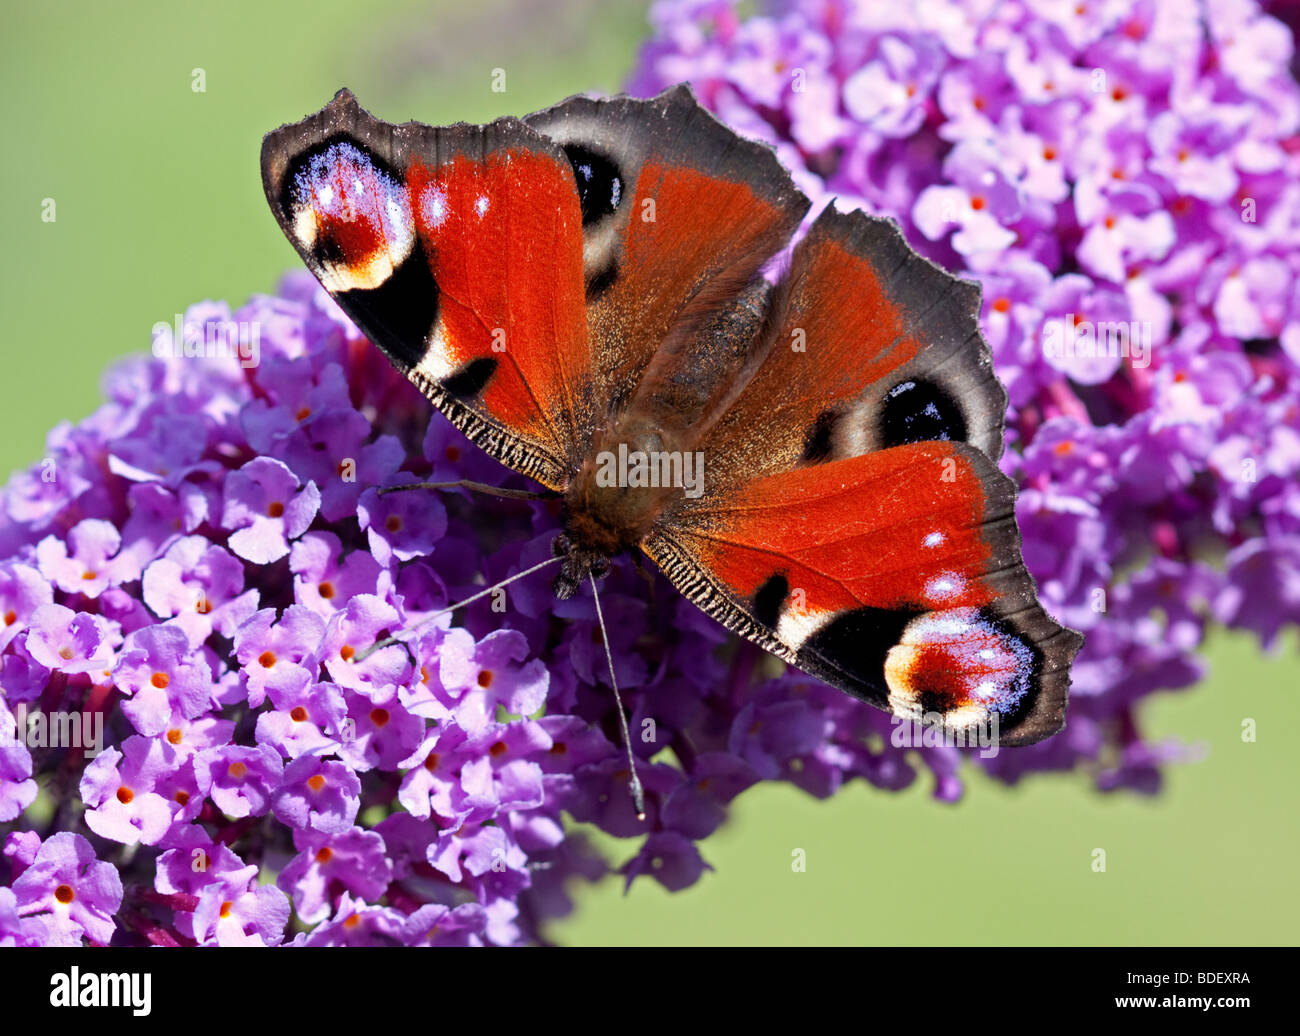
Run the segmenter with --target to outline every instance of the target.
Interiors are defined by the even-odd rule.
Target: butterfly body
[[[1071,661],[1081,639],[1043,613],[1020,557],[1012,484],[997,469],[1006,399],[978,329],[979,290],[916,256],[891,222],[828,208],[814,221],[774,284],[762,272],[789,241],[810,206],[768,148],[733,134],[680,87],[651,100],[572,98],[542,113],[483,126],[395,126],[373,118],[344,90],[318,114],[269,134],[263,146],[263,177],[272,211],[304,260],[357,324],[457,427],[490,454],[563,498],[556,595],[568,597],[622,554],[643,550],[688,598],[728,627],[811,674],[895,714],[931,713],[954,731],[997,720],[1005,745],[1039,740],[1062,726]]]

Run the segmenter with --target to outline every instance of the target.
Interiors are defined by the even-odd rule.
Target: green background
[[[265,207],[256,160],[262,133],[316,109],[344,84],[382,118],[440,123],[526,113],[576,91],[618,88],[647,29],[642,3],[564,0],[549,4],[412,2],[62,3],[45,10],[7,0],[0,35],[0,95],[6,132],[6,159],[0,166],[0,296],[7,338],[0,387],[0,474],[41,458],[45,431],[60,419],[80,419],[98,404],[100,371],[116,356],[148,349],[150,328],[201,298],[246,299],[298,262]],[[1204,761],[1169,768],[1165,791],[1155,799],[1095,793],[1086,774],[1042,776],[1010,789],[971,774],[965,801],[953,807],[933,802],[927,780],[898,795],[856,784],[824,803],[783,785],[755,789],[737,800],[730,824],[702,846],[715,871],[676,896],[645,880],[625,896],[618,878],[576,890],[579,909],[549,933],[562,944],[792,943],[897,944],[1294,944],[1300,911],[1293,884],[1300,837],[1296,639],[1292,633],[1278,658],[1264,658],[1249,638],[1217,634],[1209,647],[1213,676],[1193,690],[1156,697],[1140,716],[1151,739],[1174,737],[1204,746]],[[599,841],[620,862],[630,854],[629,843]],[[1241,723],[1256,720],[1259,740],[1243,744]],[[506,69],[506,92],[490,90],[494,68]],[[41,222],[44,198],[56,201],[57,222]],[[1090,869],[1096,847],[1107,850],[1106,873]],[[794,849],[806,850],[807,872],[792,872]],[[191,90],[195,68],[204,69],[206,93]]]

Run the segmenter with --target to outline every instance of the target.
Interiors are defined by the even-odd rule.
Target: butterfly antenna
[[[508,577],[456,603],[448,605],[431,613],[413,625],[403,630],[403,634],[414,632],[434,619],[468,605],[515,581],[526,577],[547,566],[562,561],[563,557],[553,557]],[[395,634],[376,642],[356,657],[355,661],[360,662],[375,652],[385,647],[406,642]]]
[[[629,787],[635,806],[638,820],[644,820],[646,816],[644,805],[644,795],[631,746],[629,729],[617,683],[611,648],[599,600],[595,576],[588,572],[593,590],[593,599],[604,646],[623,739],[627,753],[630,774]]]

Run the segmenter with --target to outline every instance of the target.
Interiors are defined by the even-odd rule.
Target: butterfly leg
[[[457,488],[463,488],[473,492],[503,498],[537,500],[558,498],[561,494],[553,490],[546,489],[537,491],[511,489],[492,486],[470,480],[457,480],[446,482],[420,482],[380,488],[378,492],[382,495],[397,491],[423,489],[427,490]]]

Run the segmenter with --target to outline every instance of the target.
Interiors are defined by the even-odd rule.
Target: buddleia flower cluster
[[[398,375],[305,271],[235,312],[215,302],[191,306],[176,327],[159,327],[152,352],[115,367],[105,381],[106,403],[85,421],[53,430],[44,459],[8,483],[0,523],[0,820],[5,826],[0,942],[31,944],[279,945],[513,944],[538,940],[543,920],[568,913],[571,879],[595,880],[612,868],[582,838],[584,824],[633,841],[617,868],[628,883],[642,874],[675,891],[694,883],[706,866],[695,844],[721,825],[732,797],[763,779],[789,779],[822,796],[856,776],[897,789],[929,770],[942,797],[957,795],[953,753],[927,750],[918,761],[888,743],[888,718],[800,675],[766,673],[759,648],[742,648],[666,583],[623,563],[605,579],[601,597],[618,682],[627,702],[647,816],[637,819],[604,647],[590,594],[557,602],[545,571],[509,584],[460,611],[440,611],[548,558],[560,521],[555,502],[488,498],[461,490],[378,492],[413,480],[471,480],[511,489],[531,485],[479,452]]]
[[[1291,49],[1254,7],[1137,6],[1120,18],[1093,3],[985,5],[794,4],[745,20],[728,3],[661,4],[633,85],[642,92],[684,78],[739,131],[771,141],[809,195],[895,216],[918,247],[985,284],[984,328],[1012,397],[1007,468],[1020,482],[1026,560],[1056,618],[1087,631],[1065,731],[1041,746],[993,753],[900,743],[890,718],[739,643],[656,576],[623,559],[602,583],[601,603],[645,796],[646,818],[637,815],[591,592],[557,602],[542,571],[451,612],[443,610],[547,559],[561,521],[554,502],[485,498],[460,490],[379,492],[418,479],[530,487],[479,451],[426,404],[305,272],[240,308],[201,302],[105,378],[105,403],[86,420],[52,429],[44,458],[11,479],[0,500],[0,945],[512,945],[545,939],[545,921],[571,911],[574,883],[612,875],[683,890],[708,868],[698,845],[723,823],[733,798],[763,781],[786,781],[822,798],[858,778],[886,791],[924,781],[943,802],[962,797],[961,755],[1009,782],[1043,770],[1088,767],[1100,787],[1152,791],[1174,749],[1142,741],[1134,709],[1152,691],[1192,684],[1202,671],[1195,653],[1210,619],[1273,638],[1298,615],[1297,377],[1295,84],[1285,76]],[[1067,312],[1087,322],[1122,316],[1154,324],[1146,362],[1045,354],[1044,325]],[[591,827],[625,840],[619,858],[603,859],[583,835]]]

